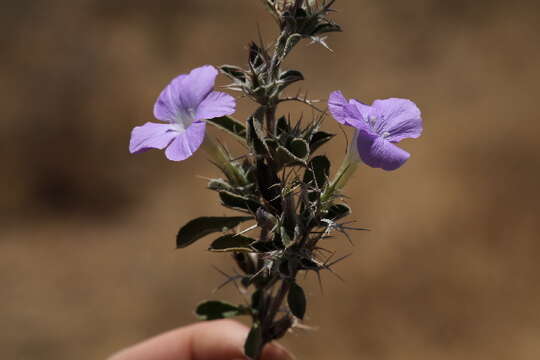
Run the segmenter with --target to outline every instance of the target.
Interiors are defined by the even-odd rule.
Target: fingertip
[[[244,345],[249,329],[244,325],[234,320],[226,319],[198,323],[171,331],[148,340],[112,355],[108,360],[175,360],[179,359],[194,360],[225,360],[234,359],[245,360],[244,353]],[[283,347],[276,343],[270,343],[264,348],[262,360],[294,360],[293,356]]]
[[[276,342],[272,342],[266,346],[263,352],[262,360],[295,360],[295,357],[283,346]]]

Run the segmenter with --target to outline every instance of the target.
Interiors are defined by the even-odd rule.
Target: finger
[[[209,322],[199,323],[168,332],[134,346],[112,356],[109,360],[221,360],[244,359],[243,350],[243,345],[249,330],[241,324],[231,320],[219,320]],[[265,348],[263,360],[286,360],[291,359],[286,350],[276,344],[270,344]]]

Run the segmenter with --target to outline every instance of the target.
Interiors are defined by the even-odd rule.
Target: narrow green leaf
[[[250,359],[258,359],[263,347],[263,340],[262,327],[256,322],[251,329],[246,340],[244,348],[246,356]]]
[[[280,83],[279,90],[283,90],[293,83],[304,80],[304,76],[303,75],[300,71],[294,70],[289,70],[281,73],[279,79]]]
[[[299,165],[304,164],[305,166],[305,159],[296,156],[286,148],[282,146],[278,146],[278,147],[274,156],[279,164],[280,162],[281,166]]]
[[[303,75],[300,71],[294,70],[289,70],[282,72],[280,75],[280,80],[288,82],[292,82],[304,80],[304,76]]]
[[[291,238],[287,232],[286,228],[282,226],[280,229],[281,233],[281,241],[286,248],[287,248],[293,245],[294,243],[294,239]]]
[[[323,131],[319,131],[315,133],[314,133],[310,141],[310,149],[313,154],[318,148],[319,148],[334,137],[335,135]]]
[[[328,212],[325,218],[335,221],[336,221],[345,217],[351,214],[351,209],[348,205],[342,204],[333,204],[328,210]]]
[[[303,289],[297,284],[293,283],[289,291],[288,296],[288,304],[291,311],[293,315],[303,320],[306,310],[306,297]]]
[[[219,191],[232,191],[233,189],[231,185],[226,181],[222,179],[210,179],[208,183],[208,187],[210,190]]]
[[[267,202],[275,209],[277,213],[281,212],[281,182],[274,168],[263,158],[259,158],[256,163],[256,174],[257,187],[263,198]]]
[[[265,299],[263,290],[258,290],[254,292],[251,297],[251,306],[254,311],[259,311],[262,307],[264,299]]]
[[[260,120],[255,118],[257,116],[251,116],[248,120],[248,128],[246,138],[248,143],[252,149],[256,154],[263,154],[268,152],[269,150],[268,146],[265,141],[265,137]],[[258,110],[254,115],[259,115],[260,111]]]
[[[219,301],[206,301],[198,305],[195,312],[198,318],[202,320],[212,320],[228,318],[241,315],[247,314],[246,309],[225,302]]]
[[[237,66],[229,65],[223,65],[219,67],[221,71],[231,79],[234,81],[239,81],[237,82],[243,83],[246,81],[246,77],[245,70]]]
[[[224,206],[234,209],[238,209],[245,210],[250,212],[255,213],[260,206],[259,203],[251,199],[231,192],[225,191],[220,191],[219,194],[220,198],[222,201]]]
[[[327,23],[319,26],[316,29],[312,35],[314,36],[332,32],[341,32],[342,28],[338,25],[333,23]]]
[[[288,147],[289,151],[298,158],[305,160],[309,155],[310,150],[309,145],[304,139],[300,138],[297,138],[293,139]]]
[[[241,251],[249,252],[254,250],[249,246],[257,240],[239,235],[227,234],[217,239],[210,245],[209,250],[213,252],[222,252]]]
[[[209,234],[233,228],[243,222],[252,219],[252,217],[200,217],[189,222],[178,231],[176,243],[178,248],[184,248],[190,245],[199,239]]]
[[[242,123],[237,120],[227,116],[222,116],[224,117],[219,117],[211,119],[205,120],[209,123],[213,125],[218,128],[223,130],[234,136],[240,140],[244,142],[246,141],[246,127]]]
[[[323,155],[320,155],[313,158],[309,163],[304,175],[304,183],[309,184],[307,183],[314,182],[310,185],[322,190],[326,184],[329,176],[330,168],[330,162],[327,157]]]
[[[287,135],[289,134],[291,129],[290,128],[289,124],[285,116],[281,116],[277,121],[277,132],[278,136],[283,135],[281,134]]]

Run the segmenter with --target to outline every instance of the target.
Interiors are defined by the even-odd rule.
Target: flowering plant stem
[[[261,0],[279,25],[279,35],[271,48],[262,43],[250,43],[247,68],[224,64],[218,69],[232,81],[226,88],[240,92],[258,105],[256,111],[243,122],[230,117],[236,110],[236,101],[231,95],[214,90],[218,70],[209,64],[175,78],[160,94],[154,108],[154,115],[161,123],[148,122],[133,129],[129,148],[131,153],[141,153],[153,148],[163,150],[170,161],[187,160],[201,145],[215,165],[222,171],[224,178],[209,179],[208,188],[218,193],[220,202],[224,207],[240,212],[240,216],[198,217],[180,228],[176,238],[178,248],[184,248],[210,234],[221,233],[208,247],[211,252],[230,253],[241,273],[227,278],[227,283],[235,283],[243,294],[250,294],[250,299],[245,304],[237,305],[219,301],[207,301],[198,305],[196,312],[200,319],[209,320],[245,315],[252,318],[252,326],[245,344],[245,354],[250,359],[260,359],[265,344],[280,338],[304,319],[308,303],[304,291],[297,281],[297,274],[330,270],[340,259],[329,262],[334,254],[319,244],[336,232],[348,235],[348,230],[367,230],[348,226],[349,222],[340,222],[352,211],[342,200],[341,191],[354,172],[360,161],[385,170],[395,170],[409,158],[409,153],[394,145],[402,139],[421,136],[422,126],[419,109],[411,101],[404,99],[376,100],[371,107],[355,100],[347,100],[339,90],[330,95],[328,106],[331,114],[339,123],[356,128],[355,137],[345,159],[333,179],[329,181],[331,163],[327,157],[315,152],[335,136],[319,129],[326,113],[319,110],[307,96],[284,96],[284,91],[293,84],[305,79],[301,71],[283,68],[286,58],[300,41],[307,39],[327,47],[324,34],[341,31],[340,27],[328,18],[335,0]],[[204,135],[208,123],[232,135],[248,150],[243,156],[233,158],[223,143],[216,143]],[[278,116],[278,105],[286,101],[297,101],[317,111],[310,121],[291,120],[291,116]],[[253,220],[255,224],[240,231],[239,225]],[[248,236],[257,229],[256,236]]]

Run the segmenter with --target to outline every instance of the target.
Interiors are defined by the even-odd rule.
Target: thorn
[[[344,260],[352,255],[352,253],[345,255],[332,262],[328,264],[324,264],[326,265],[324,266],[329,268],[339,262]]]
[[[242,293],[236,281],[237,280],[242,278],[242,276],[238,275],[233,276],[228,274],[215,266],[216,265],[212,265],[213,268],[225,277],[228,279],[212,291],[212,293],[216,293],[227,285],[232,282],[240,293],[241,294]]]
[[[329,46],[326,42],[327,36],[321,36],[323,37],[315,36],[311,36],[311,43],[308,44],[308,46],[317,43],[321,45],[331,52],[331,53],[335,53]]]
[[[252,230],[253,230],[259,226],[256,224],[253,225],[243,230],[238,233],[237,233],[232,237],[234,237],[245,234],[246,233]]]
[[[318,282],[320,289],[322,295],[324,295],[324,290],[322,280],[320,273],[320,271],[316,271],[317,276],[318,280]]]

